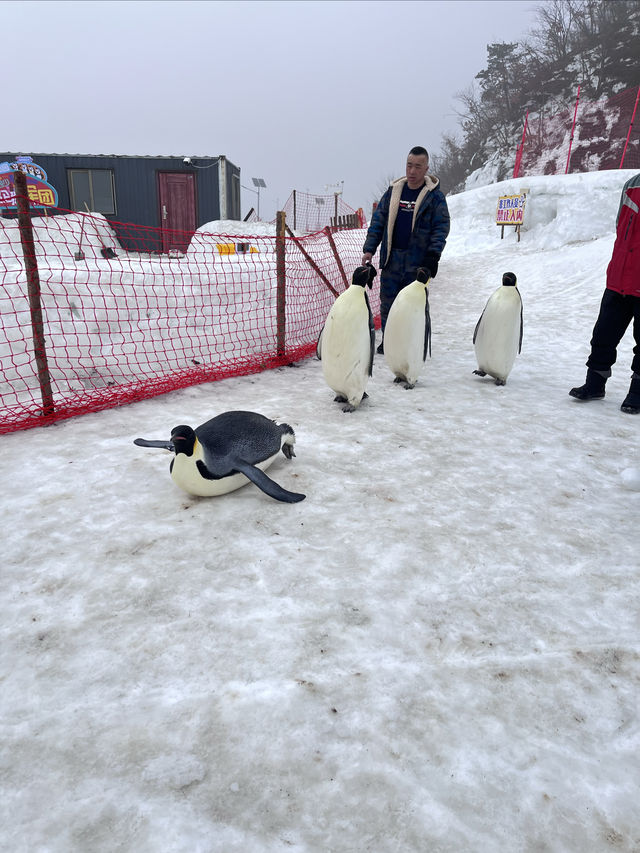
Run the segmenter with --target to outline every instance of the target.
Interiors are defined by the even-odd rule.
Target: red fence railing
[[[303,237],[277,236],[262,222],[252,232],[247,223],[238,223],[239,234],[179,234],[174,244],[186,247],[163,255],[161,230],[108,221],[98,214],[69,213],[65,215],[33,217],[34,255],[39,281],[43,336],[51,396],[43,406],[42,382],[34,348],[33,314],[18,219],[0,218],[0,434],[138,400],[197,383],[254,372],[298,360],[314,352],[318,334],[336,294],[343,291],[361,258],[364,230],[325,230]],[[371,293],[372,310],[379,315],[378,288]]]

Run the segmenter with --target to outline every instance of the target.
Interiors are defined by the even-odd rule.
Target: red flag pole
[[[639,99],[640,99],[640,86],[639,86],[632,115],[630,124],[621,159],[619,168],[622,169],[629,141],[633,126]]]
[[[570,160],[571,154],[572,144],[574,136],[574,132],[576,123],[577,112],[580,94],[580,84],[578,88],[575,108],[572,128],[569,143],[569,148],[565,171],[566,175],[569,171]]]

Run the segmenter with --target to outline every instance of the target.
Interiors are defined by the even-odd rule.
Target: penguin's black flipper
[[[473,341],[471,341],[475,344],[476,339],[479,327],[486,309],[486,305],[485,308],[480,316],[479,320],[478,320],[474,330],[473,337]]]
[[[523,329],[523,311],[522,300],[521,300],[520,323],[520,328],[519,341],[518,352],[520,355],[522,349]]]
[[[369,362],[368,375],[372,376],[373,365],[375,352],[375,329],[373,315],[367,293],[365,290],[364,295],[368,313],[368,323],[370,343],[370,357]]]
[[[174,452],[175,448],[173,442],[169,441],[155,440],[147,440],[142,438],[138,438],[133,441],[136,446],[159,448]]]
[[[322,337],[324,330],[324,325],[321,331],[317,341],[316,350],[316,358],[321,361],[321,347]]]
[[[423,361],[426,361],[427,354],[431,357],[431,324],[428,291],[425,291],[425,330],[423,352]]]
[[[254,483],[259,488],[268,495],[277,500],[283,502],[293,503],[301,501],[305,499],[306,495],[288,491],[282,487],[268,476],[260,469],[237,459],[233,464],[234,471],[241,473]]]

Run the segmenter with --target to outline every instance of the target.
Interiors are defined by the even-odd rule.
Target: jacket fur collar
[[[393,232],[398,211],[402,192],[407,180],[405,176],[392,182],[391,186],[392,190],[389,207],[389,211],[387,225],[387,244],[391,250]],[[439,187],[439,179],[435,176],[428,174],[425,177],[425,183],[416,200],[413,213],[412,226],[413,231],[418,213],[422,202],[428,193]]]

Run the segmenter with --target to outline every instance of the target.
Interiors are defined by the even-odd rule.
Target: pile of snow
[[[541,176],[512,179],[446,197],[451,217],[451,231],[447,243],[445,259],[456,253],[480,250],[500,236],[501,227],[494,223],[499,197],[527,193],[527,198],[521,236],[524,248],[534,243],[539,250],[550,250],[601,238],[614,232],[622,184],[635,174],[635,170],[610,170],[600,172],[551,176]],[[505,225],[505,236],[513,238],[515,229]]]
[[[124,250],[119,242],[112,226],[105,216],[93,212],[89,214],[77,213],[47,217],[39,217],[32,220],[37,259],[54,266],[64,265],[73,266],[76,253],[81,250],[88,261],[104,261],[103,248],[112,248],[120,259],[129,263],[141,258],[145,262],[157,263],[159,259]],[[220,253],[217,247],[220,242],[246,242],[252,238],[269,238],[269,243],[276,235],[276,224],[267,222],[243,222],[235,220],[212,220],[197,229],[192,238],[186,253],[176,253],[172,260],[179,260],[187,254],[196,259],[198,255],[208,256]],[[22,263],[22,249],[17,219],[0,217],[0,257],[5,268]],[[116,258],[110,258],[109,263],[118,265]],[[297,232],[292,232],[296,236],[304,236]]]
[[[33,233],[37,259],[73,264],[75,252],[82,251],[87,259],[103,259],[102,248],[110,248],[120,253],[121,247],[109,222],[101,213],[76,213],[57,216],[43,216],[33,219]],[[17,259],[22,260],[21,241],[17,218],[0,218],[0,257],[6,265],[10,265]]]
[[[214,235],[271,237],[272,238],[276,236],[276,227],[275,223],[260,221],[248,222],[233,220],[214,220],[206,223],[199,227],[195,233],[203,236]]]
[[[499,153],[493,153],[487,160],[485,164],[472,172],[465,180],[464,187],[465,191],[467,191],[481,187],[498,183],[501,169],[505,168]]]

